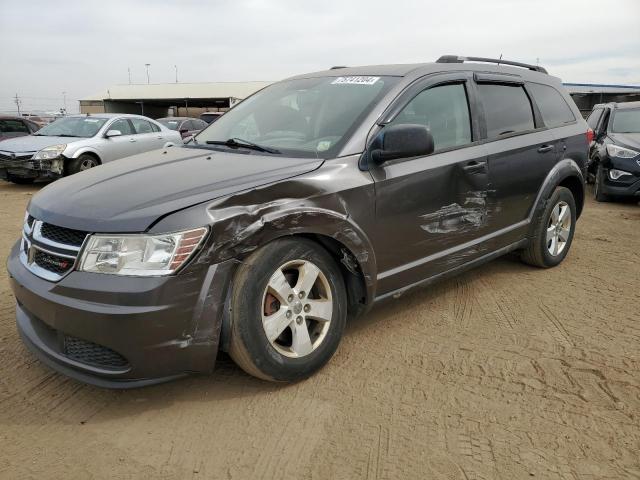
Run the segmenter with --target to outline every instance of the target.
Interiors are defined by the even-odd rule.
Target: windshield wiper
[[[240,138],[235,137],[229,139],[225,141],[218,141],[212,140],[206,141],[206,144],[215,145],[223,145],[228,146],[233,148],[237,148],[242,147],[258,151],[275,154],[280,154],[281,152],[279,150],[263,146]]]

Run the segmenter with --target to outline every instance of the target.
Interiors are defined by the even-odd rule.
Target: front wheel
[[[346,292],[342,275],[333,258],[321,247],[307,238],[277,240],[254,252],[239,268],[235,276],[230,299],[230,313],[231,325],[229,354],[238,365],[248,373],[259,378],[272,381],[293,381],[306,378],[319,369],[332,357],[340,341],[346,322]]]
[[[99,165],[99,162],[94,156],[86,154],[82,154],[77,158],[70,160],[68,166],[67,171],[68,175],[70,175],[93,168]]]
[[[576,216],[576,207],[574,198],[570,190],[564,187],[557,187],[549,199],[544,212],[536,228],[532,239],[527,247],[522,253],[521,258],[526,263],[543,268],[547,268],[555,266],[562,262],[568,253],[575,232]]]
[[[600,163],[599,163],[597,167],[594,189],[594,194],[596,201],[601,202],[605,202],[609,200],[609,196],[603,192],[604,178],[605,174],[604,169]]]

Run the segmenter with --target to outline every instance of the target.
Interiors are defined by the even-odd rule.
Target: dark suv
[[[181,148],[159,150],[115,162],[57,181],[34,196],[28,206],[21,239],[12,249],[7,265],[17,302],[17,325],[25,344],[52,368],[87,382],[112,387],[140,386],[196,372],[211,372],[219,349],[225,350],[248,373],[267,380],[291,381],[307,377],[329,360],[337,348],[348,317],[363,313],[375,303],[518,250],[525,262],[540,267],[554,267],[566,257],[583,204],[583,178],[588,154],[587,125],[559,81],[540,67],[489,59],[446,56],[434,63],[340,68],[298,76],[273,84],[243,101]]]
[[[623,197],[640,196],[640,102],[628,102],[626,103],[612,103],[595,105],[587,120],[588,125],[594,132],[594,138],[590,148],[588,168],[589,175],[595,182],[594,193],[597,201],[607,201],[611,196]]]

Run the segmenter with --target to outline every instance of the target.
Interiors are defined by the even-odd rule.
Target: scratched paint
[[[489,214],[487,196],[492,191],[469,191],[462,204],[454,203],[444,206],[434,212],[428,213],[420,216],[421,222],[420,227],[425,231],[432,234],[444,234],[457,232],[461,232],[473,229],[478,229],[486,225]]]

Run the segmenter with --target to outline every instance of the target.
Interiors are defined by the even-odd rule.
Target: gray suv
[[[123,114],[98,114],[94,115],[74,115],[61,118],[46,126],[29,136],[6,140],[0,144],[0,177],[15,183],[30,183],[37,179],[55,179],[82,171],[113,160],[183,143],[180,134],[171,130],[155,121],[143,116]]]
[[[22,234],[9,255],[8,268],[16,300],[17,326],[24,342],[45,364],[76,379],[108,387],[133,387],[212,370],[219,350],[227,351],[239,366],[257,378],[289,382],[307,377],[328,362],[338,346],[348,318],[359,315],[377,303],[472,268],[510,252],[518,252],[524,262],[543,269],[559,265],[568,254],[584,201],[584,175],[588,151],[587,124],[560,82],[541,67],[510,62],[446,56],[434,63],[340,68],[298,76],[268,86],[234,107],[183,147],[157,151],[116,162],[60,180],[33,196],[26,212]]]

